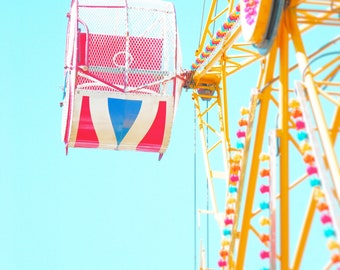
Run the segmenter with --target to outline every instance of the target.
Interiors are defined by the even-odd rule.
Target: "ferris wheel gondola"
[[[169,143],[172,126],[183,82],[180,76],[181,62],[181,54],[174,7],[172,3],[161,1],[147,1],[103,0],[99,1],[81,0],[73,0],[68,15],[69,21],[68,25],[65,64],[65,89],[63,105],[62,137],[67,147],[96,148],[153,152],[164,153]]]

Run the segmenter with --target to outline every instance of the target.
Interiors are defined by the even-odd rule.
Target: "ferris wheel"
[[[181,69],[181,58],[174,6],[170,2],[145,0],[72,0],[70,8],[65,59],[65,85],[62,106],[62,137],[66,147],[78,147],[151,152],[159,153],[160,158],[168,147],[173,122],[182,88],[191,89],[202,148],[202,154],[210,202],[206,209],[198,208],[198,221],[204,217],[212,217],[213,222],[200,242],[198,269],[254,269],[254,265],[261,265],[262,269],[340,269],[340,176],[339,165],[340,145],[338,137],[340,130],[340,0],[279,0],[269,1],[253,0],[227,1],[222,4],[212,0],[191,70]]]
[[[339,199],[340,191],[339,158],[340,152],[338,136],[340,129],[339,87],[340,83],[339,17],[340,1],[245,1],[230,1],[222,7],[217,1],[212,1],[196,56],[188,86],[194,89],[193,98],[196,108],[211,203],[209,209],[198,210],[200,215],[212,215],[216,223],[217,236],[211,232],[201,244],[200,253],[200,269],[255,269],[253,265],[262,265],[262,269],[339,269],[340,265],[340,211]],[[219,241],[213,246],[209,238],[218,237]],[[226,184],[222,189],[221,180]]]

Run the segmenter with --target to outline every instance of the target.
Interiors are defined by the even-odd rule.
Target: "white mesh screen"
[[[128,7],[125,6],[125,1],[93,0],[81,0],[79,4],[79,20],[78,53],[80,66],[86,66],[86,72],[77,79],[81,88],[91,90],[106,90],[115,91],[115,87],[122,89],[126,92],[155,93],[173,95],[174,87],[174,78],[176,74],[177,40],[177,33],[174,8],[172,4],[164,1],[128,1]],[[113,88],[107,85],[115,86]]]

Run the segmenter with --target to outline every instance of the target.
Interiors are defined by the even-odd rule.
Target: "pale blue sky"
[[[157,154],[80,149],[70,149],[68,157],[60,138],[61,114],[59,103],[62,97],[63,70],[67,17],[70,1],[50,1],[35,0],[18,2],[8,1],[3,2],[1,16],[1,66],[0,117],[1,121],[0,138],[2,142],[0,174],[0,270],[96,270],[120,269],[124,270],[193,269],[194,264],[193,177],[193,106],[190,92],[183,92],[169,147],[160,163]],[[174,2],[176,6],[183,50],[184,68],[188,69],[193,59],[198,40],[200,16],[189,16],[195,7],[179,0]]]

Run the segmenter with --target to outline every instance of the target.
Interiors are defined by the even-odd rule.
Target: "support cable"
[[[194,149],[194,153],[193,158],[194,166],[193,171],[194,169],[194,188],[193,186],[194,194],[194,223],[193,221],[194,229],[194,270],[197,270],[197,153],[197,146],[196,135],[197,137],[196,131],[197,127],[196,112],[195,103],[193,103],[193,137],[194,146],[193,144]]]
[[[206,227],[207,247],[206,251],[207,261],[207,265],[209,268],[209,255],[210,245],[209,226],[209,220],[210,222],[209,214],[207,214]],[[207,199],[206,204],[206,210],[209,211],[209,185],[208,180],[207,178],[206,185],[206,197]],[[206,127],[206,144],[208,148],[209,146],[209,130],[207,125]],[[206,123],[209,123],[209,112],[207,112],[206,115]],[[208,101],[206,101],[206,111],[208,108]]]

